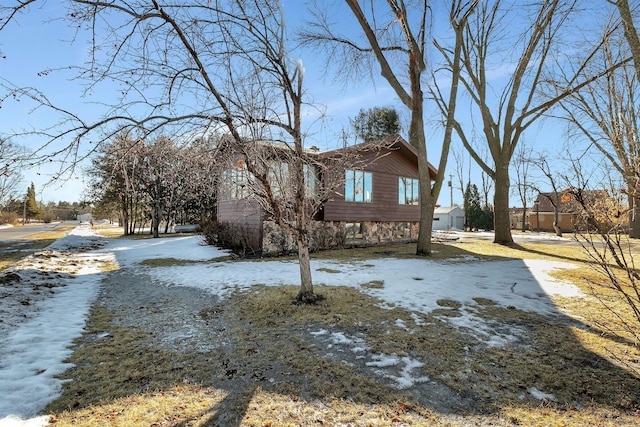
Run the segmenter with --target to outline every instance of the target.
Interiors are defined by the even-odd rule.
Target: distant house
[[[512,207],[509,212],[510,219],[511,229],[518,230],[523,230],[523,219],[524,221],[524,230],[530,230],[529,218],[531,210],[531,207],[528,207],[525,211],[525,208],[521,207]]]
[[[417,151],[400,136],[393,136],[375,143],[380,149],[372,150],[372,143],[365,143],[337,150],[316,154],[318,162],[329,163],[347,150],[355,150],[359,155],[359,167],[333,172],[339,174],[344,184],[326,200],[314,218],[315,233],[312,237],[312,249],[350,244],[372,244],[384,242],[408,241],[417,239],[420,210],[418,194],[418,172]],[[219,223],[233,226],[242,232],[238,233],[243,245],[252,252],[266,254],[294,251],[293,239],[273,222],[247,190],[234,184],[230,187],[223,183],[219,192],[217,211]],[[435,180],[436,170],[430,164],[430,178]],[[329,176],[318,176],[319,181],[333,179]],[[225,172],[227,177],[238,173],[231,170]]]
[[[80,214],[76,216],[76,218],[79,222],[88,223],[86,222],[90,222],[94,219],[93,218],[91,213],[86,213],[84,214]]]
[[[554,193],[539,193],[529,214],[530,229],[533,231],[554,231],[553,225],[555,217],[555,204],[558,209],[558,226],[562,232],[572,232],[578,230],[583,230],[588,227],[584,222],[581,215],[583,211],[581,207],[574,199],[568,191]],[[611,199],[608,193],[603,190],[590,190],[582,192],[586,201],[590,206],[604,208],[607,203],[612,208],[618,209],[617,203]]]
[[[436,207],[433,220],[433,230],[464,230],[465,218],[465,214],[464,210],[456,206],[451,207]]]
[[[562,193],[544,192],[539,193],[529,214],[530,230],[536,231],[554,232],[555,210],[557,205],[558,213],[558,226],[562,232],[571,232],[575,229],[574,225],[577,221],[578,206],[571,200],[562,201]]]

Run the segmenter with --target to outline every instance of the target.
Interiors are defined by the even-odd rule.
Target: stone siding
[[[419,224],[418,222],[386,222],[364,221],[355,223],[340,221],[313,221],[310,242],[310,250],[337,248],[354,245],[370,245],[388,243],[408,242],[417,240]],[[273,255],[297,252],[296,240],[292,234],[278,226],[272,221],[263,221],[262,255]]]

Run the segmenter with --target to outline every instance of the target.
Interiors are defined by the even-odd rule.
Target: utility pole
[[[453,208],[453,191],[452,178],[452,174],[450,174],[450,180],[448,181],[448,185],[450,189],[450,207]]]
[[[28,195],[25,195],[24,201],[23,204],[23,226],[27,225],[26,224],[26,207]]]

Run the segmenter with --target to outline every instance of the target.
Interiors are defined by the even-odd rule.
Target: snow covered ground
[[[41,253],[35,254],[12,268],[9,272],[27,293],[14,292],[19,287],[0,283],[0,388],[0,427],[46,425],[48,417],[40,416],[44,407],[58,395],[62,382],[54,377],[70,367],[62,361],[70,355],[72,340],[81,335],[91,304],[95,299],[106,273],[101,272],[105,267],[118,265],[122,268],[141,268],[138,263],[146,259],[170,257],[191,260],[207,260],[223,256],[226,252],[202,244],[200,236],[174,237],[169,239],[111,240],[96,236],[88,225],[82,225]],[[579,297],[581,292],[573,285],[556,281],[547,274],[553,269],[570,268],[570,264],[538,260],[481,261],[472,257],[459,260],[440,261],[409,259],[386,259],[348,262],[312,261],[314,283],[335,286],[352,286],[380,299],[386,307],[400,306],[417,313],[428,313],[438,307],[436,301],[444,299],[454,300],[463,305],[462,316],[448,319],[457,326],[470,328],[489,345],[503,345],[516,337],[490,329],[479,317],[474,316],[475,298],[488,298],[501,305],[546,314],[559,313],[548,296],[554,294]],[[200,288],[222,297],[235,289],[245,289],[257,284],[274,286],[299,284],[297,263],[292,261],[260,261],[250,268],[248,262],[228,261],[146,269],[157,284]],[[396,380],[400,389],[426,379],[411,374],[420,361],[398,359],[395,355],[371,355],[371,366],[380,367],[390,363],[403,364],[402,373]],[[313,332],[333,340],[352,340],[354,348],[366,350],[366,346],[351,337],[339,336],[322,330]],[[383,282],[383,288],[359,286],[374,281]]]

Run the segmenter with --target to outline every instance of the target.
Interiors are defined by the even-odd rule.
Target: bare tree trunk
[[[629,237],[634,238],[640,238],[640,215],[637,214],[640,213],[640,201],[635,196],[633,192],[629,192],[629,205],[630,209],[629,216]]]
[[[312,303],[316,301],[317,297],[314,292],[312,282],[310,263],[308,239],[304,236],[298,235],[297,241],[298,251],[298,256],[301,284],[297,299],[299,302],[306,303]]]
[[[126,236],[130,234],[129,231],[129,214],[127,204],[127,198],[123,198],[125,199],[122,202],[122,222],[121,226],[123,226],[124,234]]]
[[[152,210],[152,234],[154,238],[159,238],[159,229],[160,223],[162,216],[162,207],[160,202],[156,201],[153,205]]]
[[[414,105],[415,110],[412,110],[411,121],[409,132],[409,141],[416,149],[418,153],[419,194],[420,200],[420,222],[416,253],[418,255],[431,255],[432,249],[431,241],[432,227],[434,212],[434,202],[432,194],[431,183],[424,130],[422,106]]]
[[[628,0],[618,0],[614,2],[619,12],[624,28],[624,33],[633,57],[635,69],[636,69],[636,76],[640,82],[640,38],[638,35],[637,30],[633,21],[633,17],[629,5]]]
[[[526,225],[527,209],[527,205],[525,202],[523,205],[522,222],[521,231],[524,232],[526,231]]]
[[[561,237],[562,237],[562,231],[559,225],[559,204],[557,200],[555,207],[554,205],[554,219],[553,226],[556,236]]]
[[[509,174],[509,161],[502,165],[496,165],[494,201],[494,229],[495,227],[494,243],[505,244],[512,244],[513,240],[510,229],[509,208],[510,179]]]

